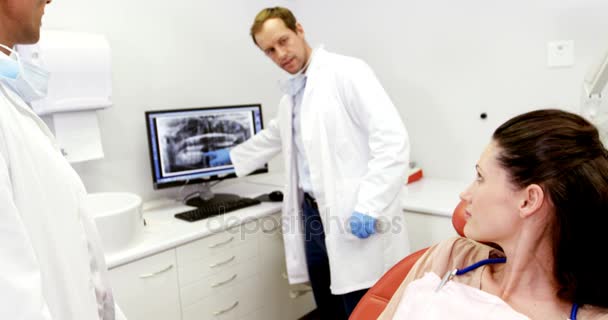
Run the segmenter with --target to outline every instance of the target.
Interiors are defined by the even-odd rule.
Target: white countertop
[[[174,218],[174,214],[192,209],[171,199],[153,201],[145,203],[143,216],[147,223],[142,237],[133,245],[120,251],[106,254],[106,261],[110,269],[126,264],[210,235],[261,217],[271,215],[281,210],[281,202],[267,202],[196,222],[188,222]],[[468,183],[425,177],[407,186],[408,191],[402,200],[403,210],[443,216],[451,216],[454,208],[459,202],[459,193],[463,191]],[[217,192],[228,192],[238,194],[245,197],[253,197],[276,190],[281,189],[284,184],[281,174],[267,174],[248,177],[237,182],[218,189]]]
[[[402,198],[402,206],[404,210],[434,215],[447,216],[451,217],[454,209],[460,201],[459,195],[469,184],[469,182],[458,181],[434,178],[424,177],[422,179],[408,185],[407,191],[407,195]]]
[[[281,210],[281,202],[264,202],[260,204],[238,210],[214,217],[194,222],[188,222],[175,218],[173,215],[193,208],[179,203],[173,200],[166,199],[165,201],[154,200],[153,209],[144,210],[143,214],[146,224],[143,235],[134,245],[119,251],[106,254],[106,263],[110,269],[129,263],[207,236],[264,216],[268,216]],[[228,192],[238,194],[245,197],[253,197],[276,190],[281,188],[268,184],[258,184],[251,182],[244,182],[230,185],[224,188],[218,189],[218,192]],[[149,202],[145,206],[150,207]]]

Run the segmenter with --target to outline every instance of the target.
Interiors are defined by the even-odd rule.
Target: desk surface
[[[401,202],[402,208],[407,211],[443,216],[451,217],[454,209],[460,201],[459,194],[468,186],[468,182],[431,178],[424,177],[420,180],[408,185],[407,191],[407,195],[403,197]]]
[[[142,237],[130,247],[119,251],[105,254],[107,265],[111,269],[155,254],[230,228],[258,218],[270,215],[281,210],[281,202],[268,202],[230,212],[226,214],[194,222],[188,222],[175,218],[174,214],[188,210],[192,208],[172,200],[166,199],[145,203],[143,215],[146,223]],[[238,194],[245,197],[252,197],[275,190],[279,187],[266,184],[258,184],[250,182],[243,182],[229,185],[223,188],[219,188],[216,192],[228,192]]]

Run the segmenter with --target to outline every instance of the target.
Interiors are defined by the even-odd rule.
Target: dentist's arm
[[[244,176],[259,168],[269,161],[281,151],[282,147],[279,124],[277,119],[273,119],[269,123],[268,127],[249,139],[243,143],[230,150],[230,159],[235,167],[237,176]]]
[[[344,92],[349,110],[354,119],[366,132],[371,156],[367,165],[368,170],[362,179],[358,193],[355,211],[369,215],[373,217],[378,217],[398,195],[404,184],[407,175],[410,149],[409,137],[400,116],[388,95],[369,66],[362,61],[358,61],[356,67],[351,69],[345,79]]]

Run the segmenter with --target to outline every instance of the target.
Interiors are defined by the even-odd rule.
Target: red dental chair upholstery
[[[385,308],[388,302],[410,270],[420,257],[428,249],[426,248],[415,252],[407,256],[386,272],[368,292],[363,297],[357,305],[348,320],[368,320],[377,319]],[[464,236],[463,231],[466,221],[464,216],[465,202],[461,201],[454,210],[452,218],[452,224],[459,235]]]

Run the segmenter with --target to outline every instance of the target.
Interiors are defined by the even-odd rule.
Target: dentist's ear
[[[299,35],[304,35],[304,29],[302,25],[298,22],[296,22],[296,33]]]
[[[522,198],[519,205],[520,217],[524,218],[528,217],[539,211],[542,206],[545,199],[544,191],[539,185],[535,184],[531,184],[521,191],[522,193]]]

